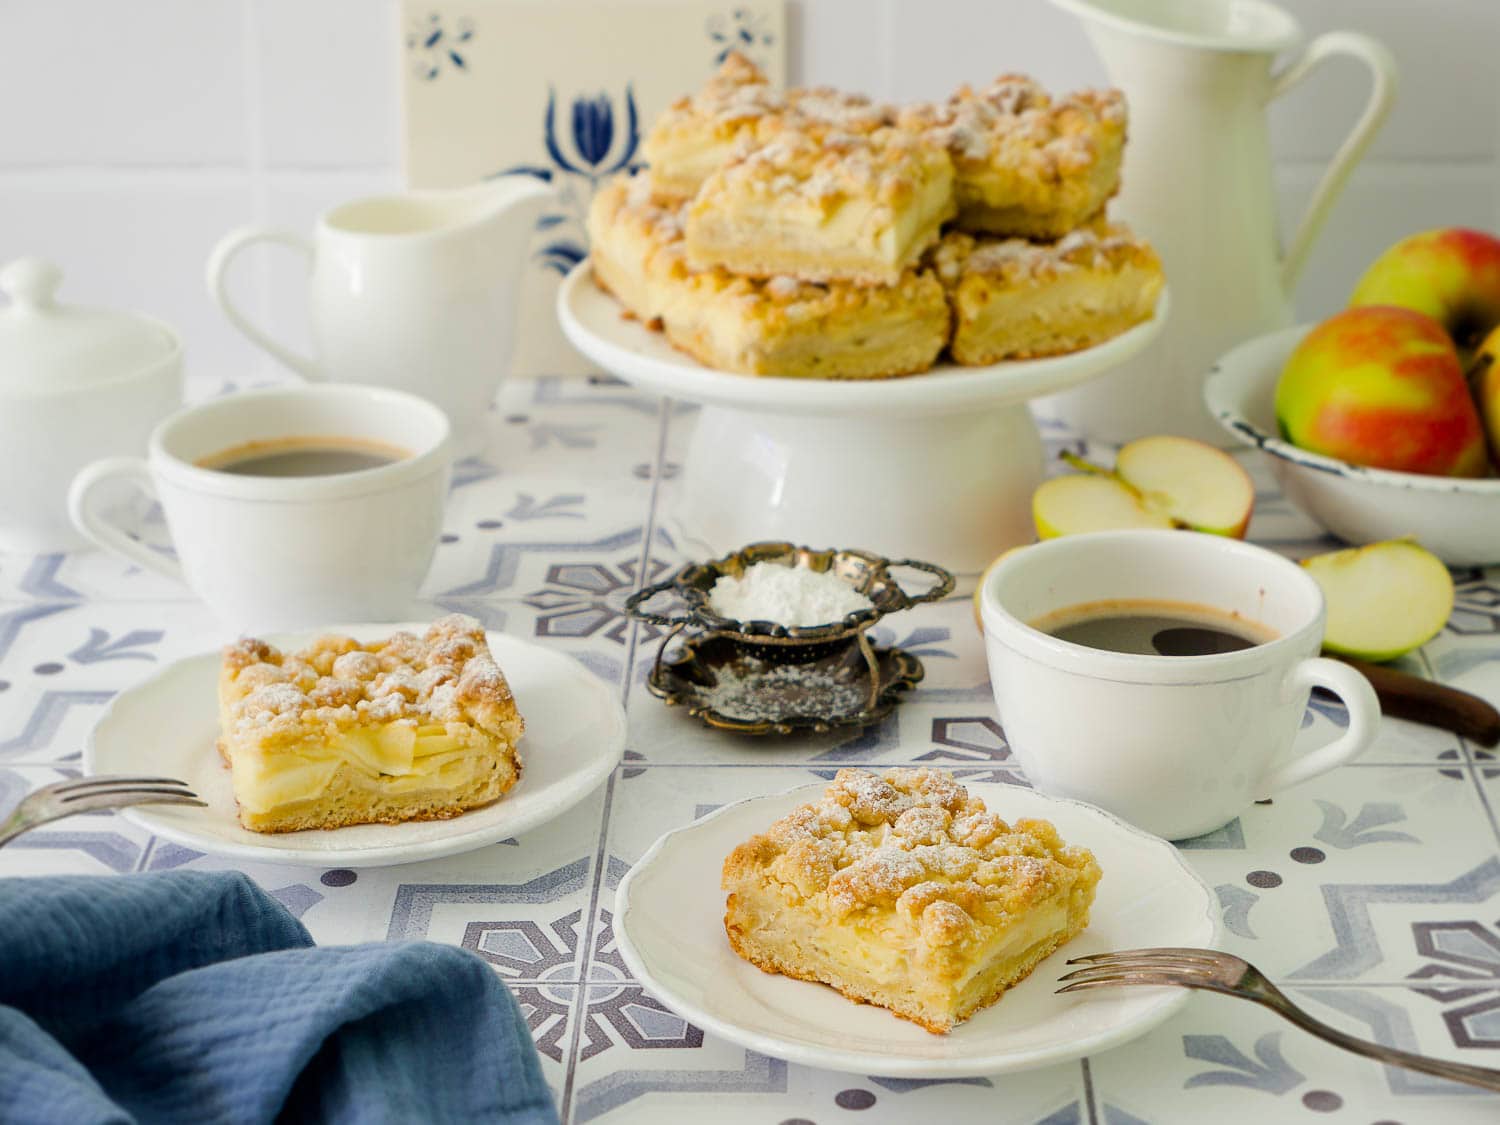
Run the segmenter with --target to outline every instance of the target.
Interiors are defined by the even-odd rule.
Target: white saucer
[[[964,366],[944,361],[923,374],[900,378],[864,380],[829,380],[747,375],[707,368],[671,345],[661,332],[652,331],[624,313],[622,304],[594,284],[588,261],[576,265],[560,287],[556,309],[565,335],[584,355],[619,377],[658,394],[702,404],[805,415],[874,416],[947,415],[981,407],[1012,405],[1071,388],[1121,364],[1139,353],[1160,332],[1170,304],[1164,288],[1153,318],[1093,347],[1060,356],[1008,361],[988,366]]]
[[[173,663],[148,680],[117,695],[91,735],[83,758],[90,774],[149,774],[184,779],[209,808],[146,806],[123,810],[123,815],[156,834],[198,851],[249,861],[306,866],[384,866],[455,854],[498,842],[549,821],[574,806],[603,781],[622,757],[627,721],[615,691],[570,657],[505,635],[489,633],[488,645],[509,681],[527,728],[520,747],[524,773],[514,789],[498,802],[453,819],[276,834],[253,833],[239,826],[229,773],[215,748],[218,726],[216,686],[220,659],[218,652],[200,654]],[[420,633],[426,626],[384,624],[323,629],[363,638],[385,636],[403,627]],[[312,637],[308,634],[270,638],[279,647],[294,647]]]
[[[1166,842],[1142,832],[1089,805],[1047,797],[1025,788],[989,783],[966,783],[971,792],[1006,820],[1037,816],[1054,822],[1065,841],[1091,848],[1104,871],[1088,929],[1043,963],[1015,989],[946,1036],[934,1035],[879,1008],[850,1002],[830,988],[762,972],[733,953],[725,939],[720,871],[724,857],[737,845],[822,791],[821,784],[738,802],[661,838],[629,872],[616,894],[615,933],[619,949],[637,978],[662,1002],[693,1024],[760,1053],[810,1066],[880,1076],[941,1077],[986,1075],[1042,1067],[1100,1051],[1145,1033],[1180,1009],[1189,997],[1183,989],[1123,988],[1060,996],[1054,992],[1066,958],[1092,953],[1155,946],[1215,947],[1221,934],[1219,910],[1213,893]]]

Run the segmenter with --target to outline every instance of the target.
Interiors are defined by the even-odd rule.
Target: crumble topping
[[[806,124],[826,125],[860,133],[893,123],[897,112],[862,95],[842,92],[829,87],[814,87],[781,92],[774,89],[762,72],[742,53],[731,51],[716,73],[695,93],[678,98],[660,118],[647,140],[648,149],[664,135],[708,124],[711,132],[733,136],[746,127],[752,129],[770,118],[794,118]]]
[[[1117,90],[1078,92],[1055,102],[1038,84],[1023,76],[1007,74],[978,92],[965,85],[945,103],[914,105],[901,113],[901,124],[924,131],[947,148],[956,160],[973,164],[990,163],[1012,167],[1027,167],[1046,177],[1087,171],[1100,155],[1096,137],[1102,131],[1123,133],[1127,115],[1123,95]]]
[[[291,736],[364,724],[409,720],[418,725],[473,721],[491,730],[518,719],[508,682],[490,655],[481,624],[470,616],[455,614],[437,620],[421,637],[401,631],[382,641],[361,645],[352,638],[325,634],[300,651],[287,654],[259,639],[243,638],[225,650],[223,668],[228,721],[235,732],[260,731]]]
[[[837,918],[886,912],[908,920],[930,947],[959,943],[980,927],[1004,926],[1033,904],[1072,888],[1080,878],[1091,889],[1098,867],[1088,850],[1064,844],[1049,821],[1026,819],[1007,824],[947,774],[926,768],[887,770],[882,777],[862,770],[841,769],[820,800],[796,809],[739,848],[726,860],[726,870],[748,866],[761,870],[781,884],[788,895],[806,899],[823,893]]]
[[[1123,224],[1111,224],[1097,228],[1082,227],[1053,242],[1034,242],[1019,238],[985,239],[960,232],[946,234],[933,254],[932,263],[944,285],[954,286],[967,274],[984,274],[996,276],[1012,282],[1049,278],[1072,269],[1116,269],[1128,263],[1153,256],[1153,252]]]
[[[943,175],[949,162],[941,145],[917,131],[886,126],[867,133],[815,128],[788,117],[771,140],[746,139],[728,164],[712,175],[697,195],[700,206],[717,195],[745,192],[754,195],[796,198],[823,208],[842,198],[868,197],[888,205],[908,197],[923,180]]]

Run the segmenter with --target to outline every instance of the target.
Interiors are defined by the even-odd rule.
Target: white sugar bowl
[[[71,525],[67,508],[67,492],[75,473],[87,463],[112,455],[142,454],[153,426],[182,402],[182,345],[176,334],[159,322],[137,314],[58,304],[54,295],[63,275],[57,266],[36,258],[21,258],[0,268],[0,288],[10,303],[0,307],[0,551],[43,552],[66,550],[86,545]]]

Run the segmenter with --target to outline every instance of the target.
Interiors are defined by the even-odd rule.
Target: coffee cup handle
[[[301,251],[311,263],[314,253],[313,246],[307,239],[292,231],[268,227],[247,227],[233,231],[220,240],[211,253],[206,266],[206,281],[210,295],[232,325],[250,340],[296,373],[311,381],[321,380],[323,375],[315,362],[278,342],[253,323],[234,305],[228,293],[226,275],[232,260],[246,247],[260,241],[272,242]]]
[[[1284,691],[1289,698],[1303,699],[1312,688],[1321,687],[1333,692],[1345,705],[1349,721],[1347,730],[1332,742],[1271,770],[1262,779],[1258,788],[1262,797],[1310,779],[1348,762],[1365,752],[1377,737],[1381,715],[1380,706],[1373,687],[1361,673],[1349,666],[1327,658],[1316,657],[1302,660],[1289,672]]]
[[[97,512],[98,487],[107,481],[118,480],[128,481],[154,500],[156,495],[145,460],[133,457],[116,457],[96,461],[84,467],[74,478],[69,490],[68,507],[71,520],[80,533],[102,548],[109,550],[147,569],[184,583],[185,579],[178,563],[127,534]]]

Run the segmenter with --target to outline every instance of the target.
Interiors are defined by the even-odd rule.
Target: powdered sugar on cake
[[[364,723],[409,720],[421,725],[478,718],[482,725],[508,720],[515,712],[509,684],[490,655],[482,626],[470,616],[453,614],[436,621],[422,637],[401,631],[382,641],[363,645],[348,636],[322,635],[297,652],[285,653],[263,641],[247,637],[226,649],[224,662],[227,717],[237,731],[261,729],[290,735],[312,728],[341,728]]]

